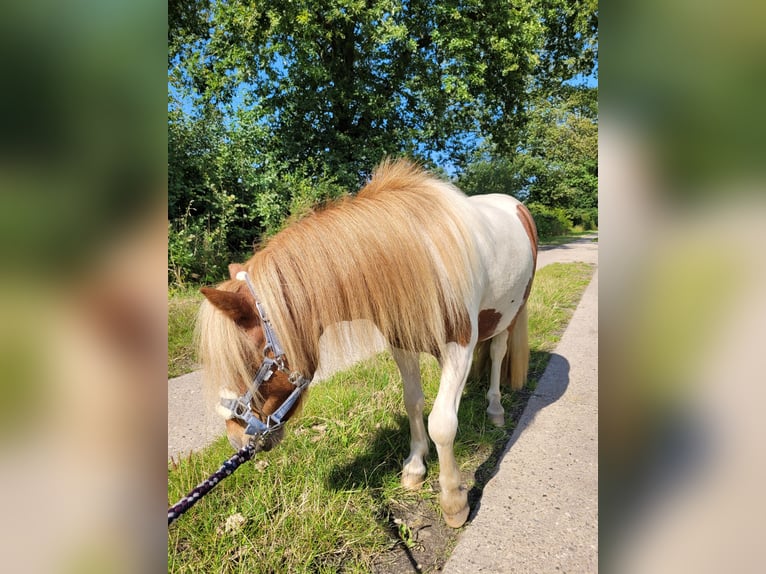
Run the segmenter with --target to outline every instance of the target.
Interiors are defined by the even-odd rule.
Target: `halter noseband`
[[[283,419],[295,404],[310,382],[296,372],[291,372],[287,369],[284,352],[263,307],[259,301],[254,288],[246,271],[241,271],[236,274],[236,279],[245,281],[255,301],[255,305],[261,321],[266,342],[263,361],[254,378],[251,386],[246,393],[235,399],[221,399],[221,405],[231,412],[233,418],[242,421],[246,426],[244,433],[251,436],[251,442],[255,443],[262,440],[284,424]],[[289,396],[275,412],[267,416],[265,423],[261,421],[253,410],[251,404],[254,394],[262,383],[269,380],[273,374],[278,371],[285,373],[295,388]]]

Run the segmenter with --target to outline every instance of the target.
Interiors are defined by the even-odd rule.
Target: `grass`
[[[409,452],[409,430],[401,396],[400,376],[390,355],[383,354],[312,388],[301,417],[289,424],[282,444],[270,452],[259,454],[256,463],[245,464],[168,529],[168,571],[175,572],[378,572],[397,570],[392,564],[398,557],[407,564],[420,563],[424,572],[442,567],[458,533],[444,526],[437,507],[438,464],[433,447],[424,488],[415,493],[403,490],[399,483],[402,462]],[[496,428],[486,419],[486,383],[469,381],[461,402],[455,452],[469,488],[469,502],[474,506],[512,431],[530,391],[512,392],[504,388],[503,404],[509,416],[505,428]],[[538,272],[530,299],[530,345],[533,352],[529,378],[534,386],[592,274],[592,266],[577,263],[549,265]],[[168,501],[172,504],[218,467],[232,452],[225,437],[206,449],[168,467]],[[427,413],[438,388],[439,369],[435,359],[422,354],[421,365]]]
[[[193,331],[196,314],[203,297],[198,289],[176,289],[169,292],[168,299],[168,314],[169,318],[168,327],[168,377],[176,377],[192,371],[196,368],[196,357],[193,342]]]
[[[528,304],[530,349],[531,348],[529,385],[534,389],[534,384],[544,370],[551,351],[555,348],[577,302],[580,295],[589,282],[592,274],[592,266],[582,263],[569,264],[555,263],[543,267],[536,276]],[[577,293],[577,298],[573,300],[571,295]]]

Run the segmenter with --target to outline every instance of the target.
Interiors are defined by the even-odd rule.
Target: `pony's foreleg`
[[[495,426],[502,427],[504,424],[504,410],[501,404],[500,383],[502,362],[506,354],[508,342],[509,334],[507,330],[503,330],[492,338],[490,345],[491,371],[490,380],[490,384],[487,396],[489,403],[487,410],[490,420]]]
[[[441,487],[440,502],[445,521],[450,527],[457,528],[464,524],[469,514],[466,489],[461,485],[461,476],[454,454],[453,446],[458,424],[457,413],[461,396],[471,364],[473,345],[464,348],[456,343],[449,343],[442,348],[441,364],[442,370],[439,390],[428,421],[429,435],[436,445],[440,466],[439,482]]]
[[[428,441],[423,420],[424,398],[421,384],[418,354],[397,349],[392,349],[392,354],[402,375],[405,407],[408,415],[410,427],[410,453],[404,463],[401,482],[403,487],[407,489],[417,489],[422,485],[426,471],[424,459],[428,452]]]

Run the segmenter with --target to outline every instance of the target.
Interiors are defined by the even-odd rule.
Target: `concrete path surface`
[[[168,380],[168,459],[173,458],[177,459],[205,447],[224,434],[224,424],[222,419],[207,407],[203,390],[201,371],[194,372]]]
[[[597,309],[598,275],[596,271],[519,422],[494,475],[486,485],[478,508],[474,508],[444,571],[451,574],[520,572],[529,573],[570,572],[584,573],[597,571],[597,468],[597,374]],[[206,409],[199,371],[168,381],[168,457],[179,457],[204,447],[223,434],[222,420]],[[538,268],[554,262],[582,261],[597,264],[599,244],[585,237],[571,243],[554,247],[542,247],[538,254]]]

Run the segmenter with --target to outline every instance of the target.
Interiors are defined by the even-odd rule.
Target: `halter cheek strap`
[[[263,438],[284,424],[284,418],[297,401],[310,382],[298,373],[288,371],[286,365],[285,354],[263,307],[259,301],[249,276],[246,271],[241,271],[236,275],[236,279],[245,281],[255,301],[256,309],[259,315],[266,340],[266,344],[263,361],[255,376],[250,389],[244,394],[237,398],[221,398],[221,405],[228,414],[227,418],[233,418],[241,421],[246,425],[245,434],[252,436],[254,440]],[[277,410],[266,418],[266,423],[262,422],[253,410],[251,404],[256,391],[263,382],[268,381],[276,371],[280,371],[288,375],[289,380],[296,387]]]
[[[285,354],[281,346],[274,330],[261,303],[258,299],[255,289],[247,272],[241,271],[236,274],[236,280],[244,280],[255,301],[255,306],[261,320],[265,337],[267,342],[266,348],[264,350],[265,356],[270,350],[277,362],[284,362]]]

